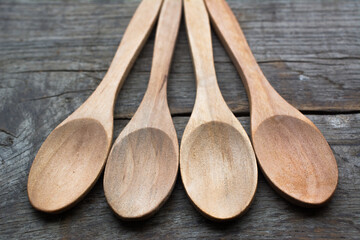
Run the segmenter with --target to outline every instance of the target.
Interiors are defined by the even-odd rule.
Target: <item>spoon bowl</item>
[[[254,188],[244,187],[244,185],[251,185],[258,180],[256,175],[248,169],[256,169],[256,163],[253,159],[253,152],[251,148],[247,147],[249,144],[249,140],[235,128],[227,123],[215,121],[211,121],[197,127],[182,141],[181,154],[182,159],[187,159],[187,161],[181,161],[181,167],[182,179],[186,188],[187,193],[195,205],[210,218],[215,219],[222,220],[234,218],[245,211],[253,199],[247,196],[253,196],[254,192]],[[243,203],[244,199],[248,199],[246,203]]]
[[[107,166],[112,171],[107,171],[105,178],[108,181],[103,185],[107,186],[105,192],[107,200],[115,212],[121,213],[120,217],[125,219],[138,218],[146,218],[152,214],[146,210],[153,209],[157,210],[166,201],[173,186],[174,178],[177,174],[178,167],[177,148],[169,136],[164,131],[154,128],[144,128],[133,132],[121,139],[119,143],[116,143],[109,157],[109,162]],[[121,204],[116,203],[121,199]],[[144,207],[144,201],[146,201],[146,207]]]
[[[34,161],[33,167],[37,171],[31,171],[29,178],[28,192],[31,203],[36,209],[48,212],[58,212],[70,207],[73,202],[75,203],[79,195],[86,194],[87,190],[91,188],[93,176],[98,177],[103,167],[103,163],[107,156],[107,152],[110,145],[107,134],[103,127],[97,120],[91,119],[77,119],[69,122],[55,129],[48,137],[38,152]]]
[[[300,119],[284,115],[277,115],[269,118],[262,122],[254,132],[253,138],[253,142],[258,158],[263,160],[259,163],[267,178],[271,179],[272,184],[284,197],[288,196],[289,200],[293,201],[300,205],[306,205],[311,206],[322,205],[332,195],[337,184],[337,178],[329,178],[329,176],[337,176],[337,168],[336,161],[328,144],[324,137],[316,127]]]

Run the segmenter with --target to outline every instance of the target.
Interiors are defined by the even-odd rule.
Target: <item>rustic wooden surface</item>
[[[91,192],[75,208],[61,215],[49,215],[38,212],[30,206],[26,193],[27,176],[35,154],[48,134],[89,96],[104,76],[123,33],[139,1],[126,0],[90,1],[0,0],[0,239],[88,239],[141,238],[224,238],[305,239],[309,238],[332,239],[358,239],[360,234],[360,11],[360,2],[355,0],[300,1],[276,0],[269,1],[235,0],[228,1],[241,24],[251,47],[264,73],[275,88],[285,99],[305,113],[321,130],[333,149],[339,168],[339,186],[328,206],[318,209],[303,209],[290,204],[277,195],[264,180],[263,175],[259,173],[259,183],[254,202],[246,215],[236,221],[224,224],[212,223],[201,216],[189,202],[179,178],[172,196],[157,215],[146,221],[138,223],[129,223],[118,220],[107,205],[102,189],[102,177]],[[184,23],[182,22],[169,80],[168,97],[173,119],[180,139],[194,103],[195,91],[195,81]],[[149,75],[154,38],[153,33],[120,92],[116,107],[115,136],[120,132],[137,108],[145,91]],[[246,94],[238,74],[217,38],[213,35],[215,63],[220,87],[226,101],[245,127],[249,131],[248,104]]]

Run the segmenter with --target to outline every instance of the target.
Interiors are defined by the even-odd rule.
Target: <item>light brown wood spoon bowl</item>
[[[113,211],[121,218],[125,220],[135,220],[147,218],[157,211],[170,195],[176,180],[179,162],[179,150],[177,137],[167,102],[167,78],[181,18],[181,0],[165,0],[160,15],[157,29],[151,73],[148,88],[142,101],[134,116],[121,133],[115,142],[109,155],[104,177],[104,189],[106,198]]]
[[[253,199],[257,185],[257,172],[256,159],[249,138],[240,123],[232,113],[224,101],[217,83],[213,58],[210,25],[209,20],[203,0],[185,0],[184,5],[187,30],[196,74],[197,88],[196,100],[193,112],[184,132],[181,144],[180,155],[180,170],[186,192],[196,207],[207,217],[214,220],[228,220],[243,214],[249,207]]]
[[[155,22],[163,0],[143,0],[129,24],[109,69],[103,80],[98,87],[85,103],[53,130],[41,147],[36,156],[31,168],[28,179],[28,193],[29,199],[34,208],[45,212],[54,213],[60,212],[72,206],[82,198],[91,188],[95,183],[103,169],[112,142],[113,130],[113,110],[116,97],[132,65],[145,42]]]
[[[286,198],[296,204],[303,206],[312,207],[321,205],[328,201],[334,192],[338,181],[338,170],[335,158],[327,142],[319,130],[311,121],[283,99],[274,89],[264,76],[253,55],[237,20],[225,0],[205,0],[209,12],[215,28],[239,72],[246,87],[250,101],[251,109],[251,128],[252,138],[256,154],[263,173],[272,185],[277,190]]]

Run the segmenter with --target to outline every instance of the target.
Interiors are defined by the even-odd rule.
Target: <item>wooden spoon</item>
[[[273,187],[284,197],[298,205],[311,207],[324,204],[334,193],[338,180],[338,170],[335,158],[327,142],[319,130],[311,121],[283,99],[274,89],[266,79],[252,54],[244,35],[236,18],[225,0],[206,0],[207,7],[216,30],[240,74],[248,93],[251,107],[251,130],[253,142],[260,166],[264,174]]]
[[[60,212],[72,206],[77,202],[92,188],[99,176],[104,166],[112,140],[113,130],[113,110],[116,97],[129,71],[146,40],[155,22],[163,0],[143,0],[136,11],[125,33],[109,69],[103,80],[91,96],[72,114],[53,130],[41,147],[36,156],[30,171],[28,181],[28,193],[29,199],[34,208],[45,212],[54,213]]]
[[[197,85],[197,94],[194,109],[183,135],[180,152],[180,169],[183,182],[188,195],[196,207],[207,217],[214,220],[228,220],[240,215],[246,211],[251,203],[257,187],[257,169],[256,160],[250,140],[240,123],[228,107],[223,98],[217,83],[213,58],[210,25],[206,9],[203,0],[185,0],[184,5],[187,30],[195,69]]]
[[[104,181],[104,189],[106,198],[113,211],[121,218],[125,220],[134,220],[147,218],[157,211],[170,195],[176,180],[179,161],[179,150],[177,137],[167,102],[167,80],[171,61],[180,23],[182,5],[180,0],[165,0],[160,15],[157,29],[151,73],[147,91],[137,111],[131,120],[116,140],[111,150],[105,170]]]

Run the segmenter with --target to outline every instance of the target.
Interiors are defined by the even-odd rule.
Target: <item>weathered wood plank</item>
[[[0,239],[79,239],[100,238],[104,239],[125,238],[230,238],[305,239],[309,238],[328,239],[357,239],[360,234],[360,114],[332,115],[317,115],[309,116],[322,131],[333,149],[339,166],[339,185],[331,203],[322,209],[308,210],[296,207],[283,200],[269,187],[261,174],[255,200],[249,212],[243,217],[235,222],[219,225],[207,221],[191,206],[179,178],[171,197],[159,213],[147,221],[139,223],[123,223],[113,215],[104,198],[101,179],[87,197],[72,210],[60,215],[51,216],[37,212],[30,206],[26,194],[27,175],[35,154],[50,131],[81,104],[97,86],[106,71],[129,20],[140,0],[93,0],[89,1],[41,0],[0,0]],[[323,111],[340,112],[360,110],[360,2],[351,0],[303,1],[273,0],[269,1],[253,0],[228,0],[242,26],[257,59],[265,74],[276,89],[292,104],[304,111]],[[195,84],[192,64],[184,24],[182,23],[169,81],[168,96],[172,113],[190,114],[195,99]],[[154,38],[152,34],[119,96],[115,111],[118,118],[130,117],[136,109],[145,91],[149,75]],[[220,87],[229,106],[237,113],[248,114],[247,98],[239,77],[224,50],[214,34],[214,52]],[[188,117],[175,117],[174,121],[180,138]],[[117,120],[115,126],[117,135],[128,121]],[[241,117],[241,121],[248,131],[249,126],[248,117]]]
[[[81,104],[96,87],[106,71],[129,20],[139,1],[70,1],[34,1],[24,0],[18,1],[0,0],[0,101],[6,105],[16,100],[21,103],[46,104],[55,108],[65,107],[64,115],[69,114]],[[255,56],[268,79],[284,98],[298,108],[305,111],[360,111],[360,2],[351,0],[335,1],[289,1],[285,0],[257,1],[248,0],[240,1],[231,0],[229,3],[239,20]],[[183,21],[180,32],[169,81],[168,92],[169,102],[172,113],[190,114],[195,96],[195,84],[192,63]],[[149,76],[154,38],[154,33],[142,52],[120,94],[115,111],[117,117],[129,117],[134,113],[143,96]],[[229,58],[215,35],[213,41],[217,73],[221,89],[225,99],[235,113],[248,113],[248,102],[242,83]]]
[[[3,137],[0,155],[1,159],[0,178],[0,239],[122,239],[139,238],[159,239],[216,238],[273,239],[288,239],[292,238],[301,239],[357,239],[360,232],[360,114],[349,114],[347,115],[310,115],[309,117],[319,128],[329,142],[335,154],[339,168],[339,183],[338,188],[333,198],[327,206],[319,209],[304,209],[290,204],[277,195],[265,181],[263,175],[259,174],[259,183],[254,202],[245,216],[233,222],[222,224],[212,223],[201,216],[189,202],[179,177],[173,193],[168,201],[157,215],[146,221],[137,223],[123,222],[116,218],[107,204],[103,193],[102,182],[102,177],[91,192],[73,209],[60,215],[47,215],[36,211],[29,204],[26,193],[26,184],[29,168],[37,150],[46,136],[55,124],[53,119],[47,120],[45,116],[24,116],[20,121],[16,123],[19,130],[14,136],[7,135],[9,144],[4,144]],[[175,117],[174,122],[180,139],[189,117]],[[117,135],[128,121],[118,119],[115,123]],[[249,117],[240,117],[239,119],[249,133]],[[0,136],[6,136],[3,131]]]

